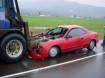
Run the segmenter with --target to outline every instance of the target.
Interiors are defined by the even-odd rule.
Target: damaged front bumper
[[[34,51],[36,50],[30,49],[28,51],[29,57],[30,55],[33,59],[44,60],[44,58],[42,54],[38,54],[37,52]]]

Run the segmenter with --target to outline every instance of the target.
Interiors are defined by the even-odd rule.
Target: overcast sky
[[[68,0],[66,1],[78,2],[84,4],[88,4],[98,6],[104,6],[105,8],[105,0]]]
[[[78,2],[83,4],[87,4],[97,6],[105,7],[105,0],[65,0],[65,1]],[[32,1],[30,2],[34,1],[34,2],[38,0],[18,0],[19,2],[23,2],[24,3],[28,1]],[[41,1],[42,0],[40,0],[40,1]],[[59,0],[59,1],[60,1],[61,0]],[[23,5],[24,5],[24,4],[23,3]]]

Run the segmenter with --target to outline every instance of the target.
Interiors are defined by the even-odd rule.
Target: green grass
[[[46,17],[32,16],[27,16],[23,17],[25,21],[27,21],[29,24],[29,26],[33,26],[46,27],[50,27],[62,25],[70,25],[75,24],[86,27],[88,29],[92,31],[95,31],[99,33],[99,37],[100,39],[103,38],[103,34],[105,31],[103,27],[104,24],[105,26],[105,19],[96,19],[82,18],[73,18],[59,17]]]

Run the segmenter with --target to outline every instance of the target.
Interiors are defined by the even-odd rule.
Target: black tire
[[[51,48],[49,51],[49,57],[53,58],[57,56],[58,55],[60,51],[58,47],[56,46],[52,47]]]
[[[25,39],[22,35],[15,33],[11,34],[10,34],[4,37],[1,42],[0,45],[0,57],[3,62],[8,63],[16,63],[23,59],[23,57],[25,57],[28,51],[27,50],[27,44]]]
[[[88,47],[86,48],[90,51],[92,51],[94,48],[96,44],[97,43],[93,40],[91,40]]]

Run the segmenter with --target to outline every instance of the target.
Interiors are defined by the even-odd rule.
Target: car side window
[[[69,32],[67,36],[71,37],[80,36],[86,33],[83,29],[79,28],[75,28],[73,29]]]
[[[86,31],[80,28],[79,29],[79,30],[81,34],[81,35],[86,34]]]

